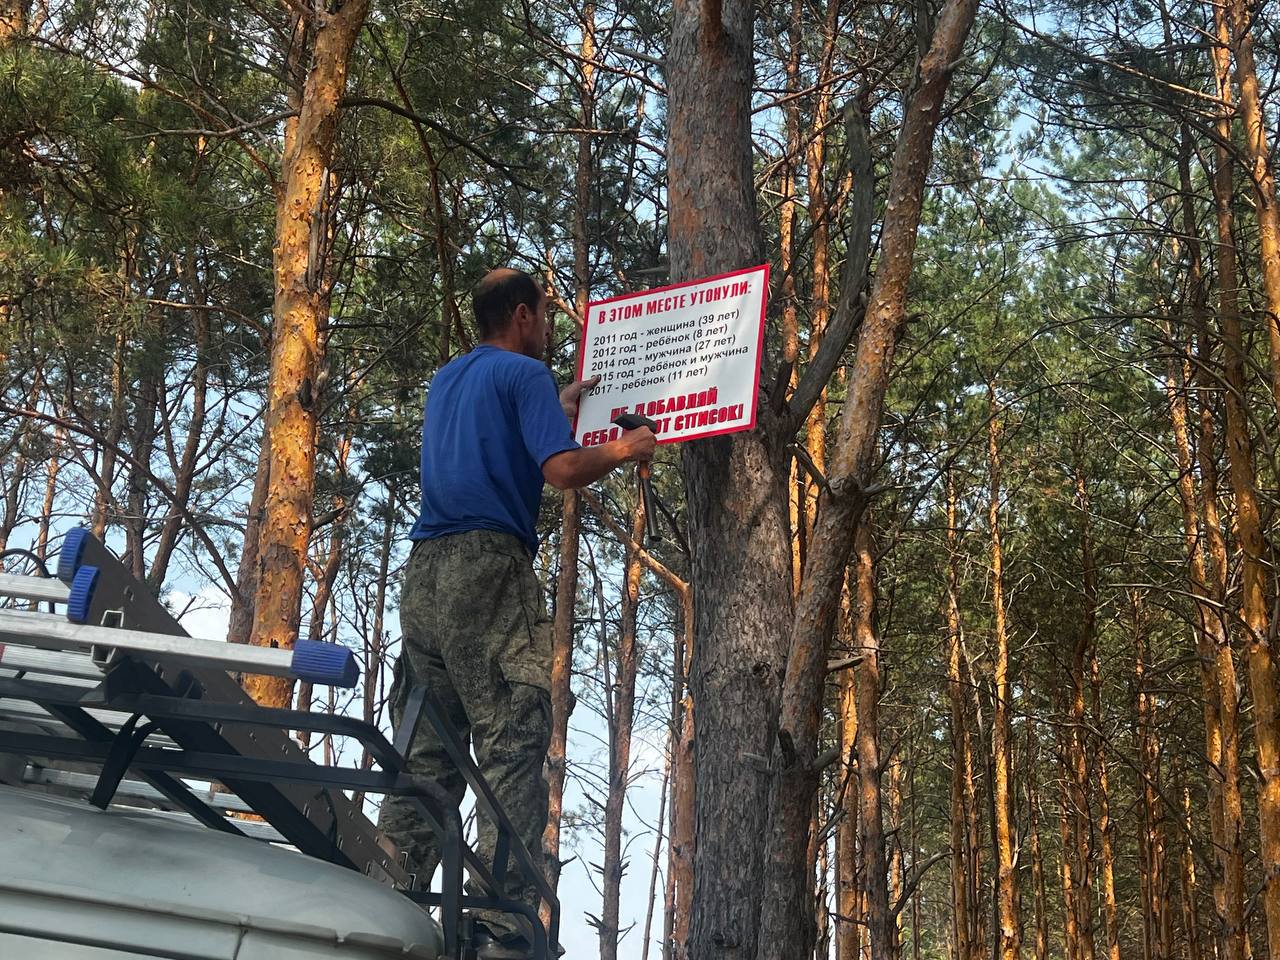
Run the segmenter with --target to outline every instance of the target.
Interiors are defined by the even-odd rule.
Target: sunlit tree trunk
[[[888,789],[888,818],[887,838],[892,838],[888,843],[889,902],[892,920],[891,925],[895,952],[900,956],[902,947],[904,923],[901,909],[905,887],[905,859],[903,849],[904,826],[902,780],[902,764],[900,752],[895,750],[890,756],[887,767]]]
[[[802,26],[805,8],[801,0],[793,0],[788,24],[785,68],[787,100],[783,107],[784,126],[786,134],[785,152],[780,165],[779,244],[779,261],[781,276],[778,287],[782,324],[782,360],[790,369],[790,385],[793,389],[797,379],[799,355],[799,315],[797,299],[795,226],[799,207],[797,200],[798,167],[801,153],[800,76]],[[806,478],[800,462],[794,458],[791,462],[788,494],[792,552],[792,592],[798,594],[808,534],[805,508]]]
[[[258,547],[258,575],[251,644],[288,649],[296,641],[315,485],[316,430],[331,289],[327,257],[333,234],[333,166],[341,99],[345,90],[350,55],[368,10],[369,0],[348,0],[316,13],[309,62],[297,117],[286,134],[276,206],[276,239],[273,255],[275,291],[271,358],[264,442],[269,449],[268,484]],[[289,706],[293,685],[287,678],[247,676],[244,685],[254,700],[268,706]]]
[[[1183,823],[1184,831],[1181,845],[1182,849],[1181,866],[1181,897],[1183,908],[1185,940],[1187,951],[1187,960],[1203,960],[1204,954],[1197,910],[1197,879],[1195,861],[1190,838],[1194,836],[1193,829],[1190,789],[1184,785],[1183,792]]]
[[[1099,806],[1098,830],[1101,848],[1101,882],[1108,955],[1108,960],[1120,960],[1120,938],[1119,915],[1115,881],[1115,826],[1110,813],[1110,794],[1105,743],[1100,745],[1096,759]],[[1093,717],[1094,729],[1100,733],[1103,728],[1101,699],[1102,689],[1100,666],[1095,645],[1091,663],[1091,681],[1093,700]]]
[[[1057,749],[1061,771],[1059,794],[1060,866],[1063,908],[1063,943],[1066,960],[1079,960],[1079,946],[1076,917],[1077,903],[1073,887],[1073,879],[1070,865],[1071,837],[1070,824],[1069,773],[1064,738],[1060,733]]]
[[[1171,360],[1167,386],[1179,473],[1177,488],[1182,510],[1191,591],[1196,598],[1196,631],[1198,660],[1200,667],[1201,699],[1205,738],[1205,757],[1208,771],[1210,832],[1215,851],[1215,859],[1221,867],[1229,846],[1224,833],[1223,801],[1224,747],[1221,717],[1222,713],[1216,658],[1221,645],[1228,641],[1221,635],[1224,625],[1209,592],[1192,470],[1185,385],[1186,377]],[[1227,915],[1226,871],[1222,870],[1214,877],[1214,899],[1220,918]],[[1228,938],[1224,938],[1223,952],[1233,949]]]
[[[1260,260],[1258,267],[1266,309],[1265,323],[1270,353],[1271,392],[1278,412],[1280,409],[1280,210],[1277,206],[1274,166],[1267,140],[1266,119],[1263,108],[1254,54],[1253,31],[1255,21],[1262,13],[1262,6],[1249,0],[1222,0],[1215,8],[1225,4],[1235,65],[1235,77],[1239,98],[1239,114],[1243,130],[1243,159],[1253,188],[1254,212],[1259,230]],[[1273,954],[1280,948],[1280,893],[1274,890],[1280,879],[1272,876],[1264,900],[1270,933],[1269,940]]]
[[[31,0],[0,0],[0,51],[17,39],[27,33],[29,12],[31,5]]]
[[[812,225],[812,305],[807,359],[814,359],[827,329],[831,313],[831,274],[830,235],[835,206],[829,201],[826,180],[827,130],[831,117],[833,95],[831,82],[838,22],[843,4],[840,0],[831,0],[826,9],[826,18],[822,28],[823,45],[816,75],[817,90],[812,120],[812,132],[805,152],[809,215]],[[819,471],[826,471],[826,392],[824,388],[811,410],[804,431],[804,442],[809,458]],[[804,531],[811,532],[816,516],[819,490],[814,477],[806,476],[802,490]],[[851,275],[859,275],[856,265],[851,264]]]
[[[1264,880],[1261,898],[1267,922],[1270,955],[1280,957],[1280,687],[1270,641],[1270,617],[1266,585],[1266,555],[1253,466],[1253,447],[1246,408],[1245,350],[1239,314],[1231,199],[1233,194],[1231,157],[1224,145],[1218,145],[1213,189],[1218,229],[1219,324],[1224,350],[1226,442],[1230,481],[1236,504],[1236,530],[1242,555],[1240,579],[1240,624],[1243,631],[1254,717],[1254,735],[1260,779],[1258,794],[1260,849]],[[1215,49],[1218,98],[1227,101],[1230,91],[1222,49],[1229,36],[1223,6],[1214,5],[1215,26],[1220,44]],[[1224,801],[1224,830],[1229,840],[1237,811],[1230,797]],[[1218,130],[1222,131],[1226,117],[1219,119]]]
[[[1219,386],[1214,375],[1208,305],[1208,286],[1191,170],[1194,139],[1189,123],[1179,124],[1177,161],[1181,233],[1174,246],[1185,246],[1189,291],[1189,311],[1198,347],[1194,374],[1199,402],[1199,439],[1200,496],[1196,497],[1190,434],[1190,357],[1180,365],[1171,360],[1167,387],[1179,474],[1176,486],[1182,510],[1191,591],[1196,600],[1196,631],[1204,727],[1210,832],[1214,848],[1213,895],[1224,960],[1242,960],[1243,870],[1239,817],[1237,705],[1235,668],[1224,610],[1227,572],[1226,550],[1218,514],[1216,435],[1213,410]],[[1224,46],[1214,52],[1221,93],[1229,98],[1229,54]],[[1171,15],[1162,0],[1161,13],[1170,67],[1175,65]],[[1217,117],[1218,135],[1230,137],[1230,120],[1225,116]],[[1219,277],[1234,278],[1235,262]],[[1235,811],[1228,826],[1228,809]],[[1225,251],[1234,259],[1233,246]]]
[[[1239,621],[1248,639],[1254,622],[1262,615],[1261,580],[1257,505],[1253,487],[1252,447],[1244,405],[1243,349],[1238,302],[1237,256],[1233,222],[1233,160],[1231,152],[1231,99],[1229,29],[1223,4],[1214,4],[1214,26],[1217,42],[1213,47],[1215,89],[1220,105],[1215,121],[1214,171],[1211,179],[1217,235],[1216,251],[1219,338],[1223,345],[1224,404],[1226,411],[1226,446],[1229,485],[1237,498],[1237,531],[1245,556],[1246,611]],[[1226,902],[1223,923],[1224,956],[1229,960],[1248,957],[1251,951],[1244,911],[1244,820],[1240,776],[1237,678],[1230,636],[1232,621],[1224,621],[1216,637],[1218,645],[1216,659],[1223,755],[1221,770],[1223,847],[1220,852]],[[1218,392],[1218,382],[1211,372],[1211,340],[1207,326],[1200,339],[1199,367],[1202,437],[1199,452],[1201,468],[1202,496],[1214,600],[1225,608],[1228,564],[1227,550],[1217,515],[1217,477],[1210,398]],[[1252,657],[1247,664],[1251,683],[1266,682],[1265,658],[1259,658],[1257,674]],[[1263,717],[1255,716],[1255,730]]]
[[[1097,591],[1091,536],[1089,498],[1082,469],[1077,465],[1074,479],[1081,520],[1080,536],[1084,610],[1081,628],[1071,652],[1070,671],[1070,698],[1071,726],[1068,736],[1070,754],[1073,849],[1074,893],[1076,900],[1077,937],[1080,960],[1095,960],[1096,950],[1093,925],[1094,907],[1092,860],[1093,856],[1092,836],[1093,822],[1089,799],[1090,772],[1086,754],[1088,747],[1085,726],[1085,702],[1086,666],[1095,639]]]
[[[1016,842],[1013,810],[1012,775],[1011,687],[1009,669],[1009,651],[1004,592],[1004,566],[1000,524],[1001,490],[999,442],[1000,421],[994,386],[988,384],[989,429],[988,433],[989,504],[988,515],[991,546],[991,595],[993,608],[995,713],[992,728],[996,849],[998,856],[998,912],[999,922],[997,960],[1018,960],[1021,948],[1020,919],[1018,915],[1018,878],[1016,870]]]

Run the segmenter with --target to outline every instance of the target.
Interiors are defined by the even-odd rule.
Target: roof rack
[[[0,608],[0,778],[88,793],[90,802],[104,809],[114,801],[176,809],[215,830],[293,844],[300,852],[365,874],[400,891],[421,905],[439,907],[446,958],[462,960],[469,948],[471,925],[463,910],[486,909],[524,916],[532,932],[535,960],[555,960],[560,905],[434,696],[425,686],[412,690],[394,744],[374,725],[344,716],[258,706],[249,699],[231,673],[270,674],[343,687],[354,687],[360,673],[352,651],[335,644],[300,640],[292,651],[192,639],[148,589],[83,527],[65,537],[55,577],[0,575],[0,597],[29,601],[28,609]],[[437,893],[406,872],[393,846],[343,791],[409,796],[441,843],[443,880]],[[474,794],[477,812],[494,822],[498,836],[493,868],[489,869],[466,841],[460,809],[432,783],[410,775],[404,758],[416,728],[428,721]],[[375,763],[373,768],[315,764],[290,734],[303,731],[351,738],[363,746]],[[509,871],[535,886],[550,910],[546,928],[534,907],[501,896]],[[39,604],[64,607],[64,613],[39,612]],[[237,818],[246,812],[258,815],[265,824]],[[464,891],[464,871],[479,894]],[[70,762],[69,769],[54,768],[48,761]]]

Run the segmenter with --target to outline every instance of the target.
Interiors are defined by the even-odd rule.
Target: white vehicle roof
[[[0,787],[0,956],[37,960],[129,960],[139,957],[191,960],[376,960],[435,960],[443,950],[439,928],[426,912],[399,893],[352,871],[257,841],[132,810],[99,810],[82,801],[58,798],[32,790]]]

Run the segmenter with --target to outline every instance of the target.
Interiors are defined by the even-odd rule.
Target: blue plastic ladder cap
[[[91,538],[90,531],[84,527],[75,527],[65,535],[58,559],[57,578],[69,584],[74,578],[79,567],[86,546]]]
[[[100,572],[97,567],[87,565],[81,567],[76,571],[70,587],[67,605],[67,619],[73,623],[84,624],[88,621],[89,613]]]
[[[293,651],[291,669],[297,678],[310,682],[342,687],[354,687],[359,677],[360,670],[353,652],[342,645],[321,641],[298,640]]]

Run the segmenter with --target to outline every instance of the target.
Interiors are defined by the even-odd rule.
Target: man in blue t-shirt
[[[656,442],[649,428],[627,431],[609,444],[584,448],[575,442],[571,425],[581,395],[599,380],[577,381],[559,392],[545,363],[547,295],[528,274],[502,268],[488,273],[473,290],[473,305],[482,343],[440,369],[430,384],[424,418],[421,469],[422,498],[401,600],[402,647],[390,696],[394,724],[399,728],[410,690],[425,682],[442,702],[453,726],[473,747],[480,768],[535,862],[540,864],[549,797],[543,771],[550,733],[551,625],[531,562],[538,546],[536,523],[544,481],[562,490],[587,486],[625,462],[651,460]],[[421,884],[427,885],[439,862],[439,843],[408,803],[391,797],[384,804],[379,823],[406,855]],[[460,802],[466,786],[428,723],[421,724],[409,751],[409,768]],[[479,913],[477,956],[490,960],[527,956],[528,939],[509,914]],[[481,856],[492,860],[495,828],[481,816],[478,829]],[[537,907],[540,901],[532,885],[511,883],[507,895]]]

